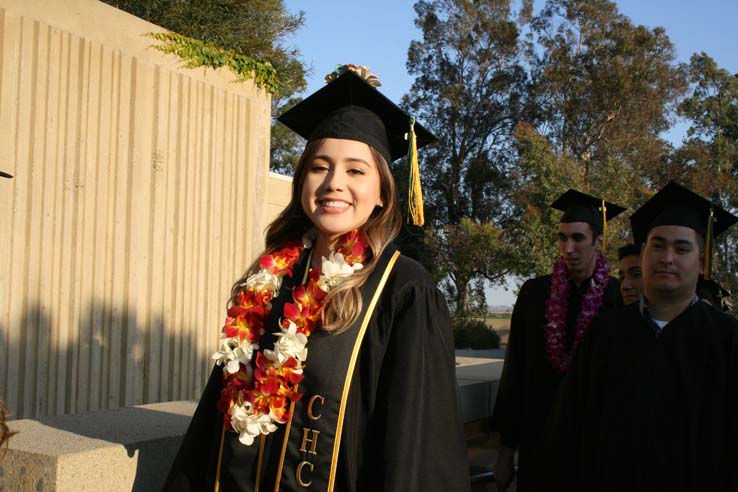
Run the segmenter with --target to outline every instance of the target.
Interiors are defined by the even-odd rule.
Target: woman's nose
[[[326,175],[323,184],[323,188],[327,191],[341,191],[345,188],[345,183],[342,175],[343,174],[336,170],[330,170]]]

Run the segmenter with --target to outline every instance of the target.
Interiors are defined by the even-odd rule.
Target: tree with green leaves
[[[570,186],[630,208],[642,202],[653,176],[657,175],[671,148],[660,136],[670,126],[670,117],[686,85],[684,68],[676,63],[674,49],[664,30],[636,25],[618,11],[615,3],[607,0],[548,0],[542,10],[531,18],[526,51],[532,72],[531,99],[539,111],[531,126],[517,134],[520,163],[514,202],[524,210],[518,236],[522,250],[531,251],[530,273],[543,274],[556,256],[555,228],[557,215],[547,209],[552,200]],[[609,257],[613,259],[616,246],[628,238],[628,223],[623,217],[609,224]]]
[[[415,23],[422,33],[422,39],[413,41],[409,47],[407,69],[416,78],[403,104],[439,138],[439,142],[421,154],[421,164],[428,216],[435,225],[459,223],[464,216],[483,221],[501,220],[506,214],[504,198],[509,191],[506,175],[514,161],[509,137],[522,112],[527,79],[519,57],[518,32],[508,0],[438,0],[417,2]]]
[[[660,185],[671,179],[675,179],[734,213],[738,208],[738,74],[730,74],[727,70],[720,68],[712,58],[704,53],[691,56],[689,68],[690,92],[679,104],[679,114],[690,123],[686,139],[673,155],[660,178]],[[733,294],[734,306],[738,306],[738,258],[735,253],[738,246],[738,230],[734,227],[720,237],[716,244],[715,277]]]
[[[466,299],[474,281],[483,278],[497,278],[510,270],[507,259],[494,244],[511,219],[507,198],[511,192],[511,182],[507,177],[514,163],[514,151],[510,137],[515,124],[523,115],[527,77],[520,58],[519,34],[509,0],[422,0],[415,3],[416,25],[422,33],[422,38],[411,43],[408,54],[407,69],[416,79],[402,104],[439,138],[439,142],[421,153],[421,165],[427,221],[433,226],[426,241],[430,245],[459,252],[475,250],[486,262],[469,269],[453,256],[432,264],[438,276],[448,279],[448,293],[460,314],[468,307]],[[401,182],[406,171],[402,166],[398,173]],[[473,235],[468,232],[473,223],[478,229]]]
[[[293,95],[305,90],[307,69],[300,59],[299,49],[285,45],[285,39],[300,29],[304,23],[304,11],[292,15],[281,0],[102,0],[107,3],[181,35],[201,41],[226,51],[262,62],[267,62],[275,69],[277,83],[272,95],[272,114],[275,118],[282,110],[296,103]],[[301,150],[301,141],[294,133],[275,123],[272,127],[272,170],[291,173]]]
[[[501,284],[506,276],[514,272],[515,266],[513,261],[500,262],[501,258],[516,258],[511,243],[504,236],[504,231],[489,222],[479,222],[469,218],[464,218],[457,224],[449,224],[431,232],[432,240],[427,242],[427,248],[437,281],[441,284],[451,299],[451,304],[457,315],[470,314],[486,314],[486,304],[484,300],[485,281],[491,284]]]

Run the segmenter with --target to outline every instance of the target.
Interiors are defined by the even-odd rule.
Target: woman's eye
[[[359,175],[363,175],[366,173],[362,170],[357,168],[353,168],[348,170],[349,174]]]
[[[324,165],[319,164],[315,164],[311,167],[311,171],[314,172],[321,172],[328,171],[328,167]]]

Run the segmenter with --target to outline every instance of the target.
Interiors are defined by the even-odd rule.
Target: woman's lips
[[[350,204],[344,201],[340,200],[318,200],[318,204],[324,212],[329,213],[340,213],[344,211],[349,208]]]

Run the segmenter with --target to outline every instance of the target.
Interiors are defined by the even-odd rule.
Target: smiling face
[[[602,243],[602,238],[600,234],[594,239],[592,227],[588,223],[582,222],[559,223],[558,240],[560,252],[566,264],[568,271],[576,281],[581,281],[586,279],[593,274],[596,262],[597,254],[601,249]]]
[[[620,260],[619,269],[620,291],[625,305],[640,301],[642,286],[642,275],[639,255],[629,255],[624,257]]]
[[[700,250],[697,233],[692,229],[687,227],[670,225],[654,227],[650,232],[642,253],[643,285],[646,296],[649,300],[655,300],[661,298],[684,299],[690,297],[694,293],[702,264],[703,255]]]
[[[351,140],[327,138],[319,146],[305,168],[301,192],[301,202],[304,212],[317,229],[319,238],[331,244],[342,234],[358,228],[364,224],[377,206],[381,206],[380,189],[380,175],[370,147],[365,143]]]

